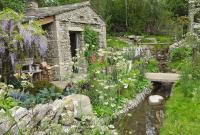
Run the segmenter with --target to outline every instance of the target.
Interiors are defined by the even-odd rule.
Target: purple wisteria
[[[13,21],[15,20],[1,20],[0,23],[1,23],[0,39],[0,53],[4,53],[5,49],[8,49],[13,51],[10,52],[14,53],[13,50],[14,50],[17,51],[19,44],[19,46],[22,51],[23,51],[31,50],[29,51],[36,50],[32,48],[37,48],[38,51],[41,56],[45,56],[47,48],[47,41],[46,37],[41,34],[36,32],[38,30],[35,30],[31,23],[30,23],[28,27],[26,25],[26,27],[19,23],[17,24]],[[7,40],[8,38],[9,40],[9,41]],[[20,37],[22,38],[19,38]]]
[[[37,24],[33,22],[25,23],[27,24],[22,24],[23,15],[21,15],[13,11],[13,10],[6,9],[0,12],[0,58],[2,62],[2,68],[1,72],[2,78],[1,76],[1,81],[8,83],[9,82],[9,78],[13,75],[15,66],[16,59],[24,58],[24,56],[31,57],[37,57],[38,53],[43,57],[45,56],[47,48],[47,42],[45,36],[43,36],[44,33],[41,27]]]

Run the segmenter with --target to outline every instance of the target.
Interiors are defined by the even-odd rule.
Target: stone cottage
[[[50,7],[38,8],[38,4],[37,4],[36,0],[29,0],[28,7],[26,13],[26,19],[30,21],[31,20],[35,20],[39,21],[45,31],[47,31],[47,35],[48,47],[47,56],[46,60],[49,65],[54,67],[54,80],[63,80],[68,77],[72,74],[73,70],[71,63],[72,63],[72,58],[78,54],[77,50],[81,50],[85,44],[84,41],[84,30],[87,25],[99,33],[99,43],[100,47],[106,47],[106,25],[102,18],[92,9],[89,2],[85,2],[67,5],[54,7]],[[84,62],[79,65],[80,67],[79,74],[86,72],[87,66]]]

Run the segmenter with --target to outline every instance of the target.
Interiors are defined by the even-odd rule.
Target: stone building
[[[102,18],[92,9],[89,2],[85,2],[67,5],[54,7],[50,7],[38,8],[38,4],[37,4],[36,0],[29,0],[29,4],[26,13],[26,19],[30,21],[31,20],[35,20],[39,21],[45,31],[47,31],[48,48],[46,61],[50,66],[54,66],[54,80],[63,80],[68,77],[73,73],[73,68],[71,64],[72,62],[72,58],[78,54],[77,50],[81,50],[85,44],[84,39],[84,30],[87,25],[99,33],[99,43],[100,47],[106,47],[106,25]],[[79,66],[80,68],[77,72],[81,74],[86,72],[87,66],[86,62],[82,62]]]
[[[194,32],[200,34],[200,1],[198,0],[189,0],[189,18],[190,22],[189,27],[189,32]]]

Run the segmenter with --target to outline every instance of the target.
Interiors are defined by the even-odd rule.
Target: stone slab
[[[175,82],[180,79],[180,75],[175,73],[146,73],[145,75],[150,81],[157,82]]]

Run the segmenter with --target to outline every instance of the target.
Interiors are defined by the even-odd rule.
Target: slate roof
[[[49,7],[37,8],[39,9],[29,11],[25,13],[26,18],[25,20],[35,19],[39,19],[44,18],[50,16],[52,16],[64,13],[65,12],[71,11],[77,9],[87,6],[90,6],[90,2],[88,1],[86,2],[78,3],[66,5],[53,7]]]

